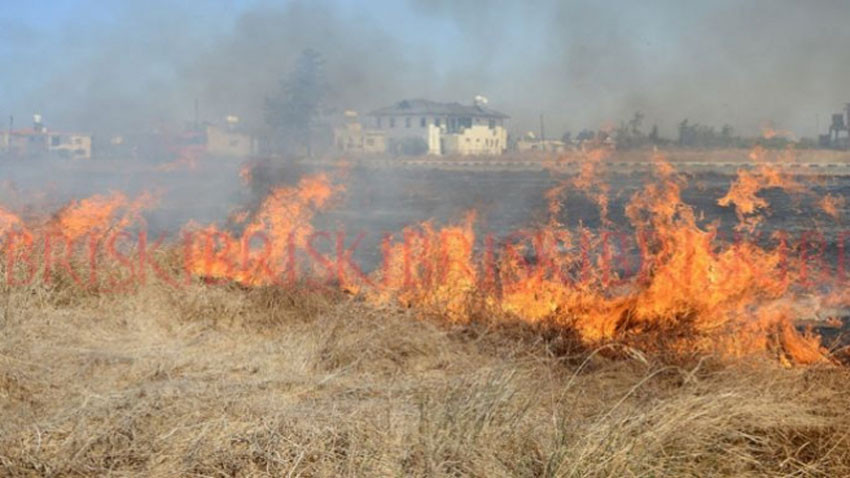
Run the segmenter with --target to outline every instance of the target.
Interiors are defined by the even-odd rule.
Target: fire
[[[693,209],[681,201],[680,194],[682,179],[678,179],[667,170],[660,175],[660,186],[650,185],[632,201],[628,214],[638,228],[651,227],[655,237],[649,248],[651,264],[651,281],[635,294],[629,322],[638,330],[659,326],[663,328],[686,324],[695,335],[692,346],[702,348],[707,345],[720,348],[721,354],[734,356],[770,350],[771,342],[754,340],[765,338],[764,327],[754,330],[750,323],[756,318],[758,323],[767,327],[780,327],[788,318],[781,313],[767,313],[788,293],[789,281],[787,275],[781,274],[784,256],[780,250],[766,250],[751,242],[735,242],[717,250],[713,248],[715,228],[702,229],[696,223]],[[751,178],[745,171],[732,186],[730,192],[741,188],[742,178]],[[805,354],[792,357],[793,361],[808,362],[811,357]],[[641,223],[638,214],[649,210],[649,217]],[[781,353],[794,355],[794,350],[786,348]],[[751,343],[749,347],[740,347],[741,340]]]
[[[762,128],[762,137],[765,139],[772,139],[777,137],[791,139],[795,136],[793,132],[786,130],[775,129],[772,125],[763,125]]]
[[[315,212],[326,207],[334,196],[342,191],[343,187],[332,184],[325,173],[303,178],[295,187],[275,187],[262,202],[256,212],[239,237],[211,225],[194,232],[197,240],[188,260],[188,267],[195,274],[203,277],[232,280],[247,285],[268,285],[280,280],[283,274],[295,267],[289,251],[296,247],[304,247],[314,231],[311,221]]]
[[[473,228],[476,213],[470,212],[461,226],[451,226],[437,229],[429,222],[413,227],[404,228],[401,242],[385,245],[385,261],[378,279],[380,286],[367,291],[367,299],[374,303],[385,303],[396,302],[406,307],[413,307],[444,314],[452,320],[463,320],[468,319],[470,302],[478,284],[478,274],[474,262],[475,234]]]
[[[241,180],[243,184],[247,186],[253,183],[253,163],[245,163],[240,169],[239,175]]]
[[[545,194],[550,218],[495,245],[493,237],[476,233],[477,214],[471,210],[460,223],[438,227],[433,220],[409,227],[383,242],[384,263],[368,277],[355,277],[338,269],[337,285],[375,305],[399,305],[443,317],[452,322],[467,322],[483,316],[550,324],[574,335],[590,348],[618,341],[649,351],[672,351],[683,354],[715,353],[728,358],[768,353],[787,365],[826,361],[818,336],[794,328],[795,309],[794,270],[788,269],[782,246],[768,247],[749,241],[719,241],[718,223],[703,224],[697,211],[681,199],[688,180],[659,154],[652,155],[653,178],[631,197],[624,211],[640,257],[627,256],[623,238],[604,230],[612,225],[608,217],[610,187],[604,180],[606,151],[584,153],[585,162],[577,176],[560,181]],[[274,285],[293,277],[299,263],[293,250],[310,251],[315,238],[330,239],[329,235],[316,232],[313,223],[316,213],[330,207],[345,188],[332,182],[327,173],[303,177],[296,185],[273,188],[252,213],[238,212],[232,220],[242,231],[222,230],[215,225],[191,226],[184,264],[195,277],[235,282],[247,286]],[[86,235],[98,237],[143,221],[141,212],[156,200],[146,193],[133,200],[118,192],[70,202],[47,223],[71,241]],[[767,160],[765,150],[758,148],[751,153],[754,169],[742,169],[718,205],[735,207],[740,229],[754,232],[770,204],[758,193],[767,188],[781,188],[792,193],[803,189],[799,183]],[[594,200],[604,229],[595,232],[583,227],[570,231],[562,223],[563,195],[572,189]],[[0,208],[0,232],[24,225],[18,217]],[[827,195],[818,203],[828,214],[837,214],[844,198]]]
[[[23,223],[20,218],[16,215],[0,207],[0,235],[4,235],[16,228],[21,227]]]
[[[758,145],[750,154],[750,158],[755,164],[755,170],[739,169],[737,178],[726,195],[718,200],[717,204],[725,207],[734,205],[739,222],[739,229],[753,231],[762,220],[760,212],[766,210],[768,202],[757,194],[763,190],[770,188],[782,188],[789,192],[797,192],[802,190],[802,185],[784,172],[778,164],[771,164],[767,158],[767,151]]]
[[[831,194],[827,194],[821,198],[821,199],[818,203],[819,208],[834,219],[838,219],[840,215],[840,210],[844,208],[846,201],[844,197]]]
[[[85,235],[90,234],[102,235],[109,230],[120,230],[141,219],[140,211],[150,207],[156,202],[153,194],[145,193],[131,201],[123,193],[114,192],[107,195],[96,195],[77,201],[73,201],[57,213],[51,225],[53,229],[69,240],[73,241]],[[123,215],[119,215],[123,210]]]
[[[561,211],[563,207],[561,197],[566,190],[573,188],[581,192],[598,206],[601,220],[604,225],[609,225],[608,218],[608,204],[610,188],[608,184],[601,180],[605,170],[605,162],[610,156],[613,150],[601,148],[597,148],[587,151],[582,151],[576,159],[581,163],[579,174],[575,178],[563,180],[545,193],[550,217],[550,221],[557,221],[556,217]],[[549,170],[556,173],[561,170],[556,167]]]
[[[633,278],[603,277],[580,264],[589,258],[576,259],[573,236],[555,220],[538,230],[523,234],[528,240],[512,246],[499,260],[498,277],[476,282],[477,267],[471,245],[476,240],[471,215],[463,225],[435,229],[430,222],[419,227],[420,234],[406,230],[407,250],[400,244],[391,245],[389,257],[396,259],[382,271],[381,290],[369,297],[381,303],[396,301],[405,306],[439,311],[454,321],[470,319],[469,307],[476,295],[483,295],[488,310],[532,322],[547,321],[575,332],[589,347],[616,341],[639,343],[645,350],[659,346],[647,338],[662,336],[665,346],[681,353],[716,353],[730,358],[767,353],[786,363],[809,363],[827,360],[816,336],[798,333],[792,324],[790,279],[783,271],[782,249],[765,249],[751,242],[716,245],[717,226],[699,227],[694,210],[680,199],[687,182],[658,154],[654,158],[656,180],[634,195],[625,212],[638,236],[648,238],[642,245],[642,272]],[[767,166],[761,166],[754,175],[742,169],[726,197],[738,207],[743,224],[755,226],[750,214],[768,206],[765,200],[754,195],[764,186],[794,189],[797,184]],[[575,181],[559,183],[547,196],[551,213],[559,212],[557,198],[567,187],[605,189],[585,171]],[[601,239],[587,239],[590,231],[581,231],[582,248],[598,246]],[[537,265],[529,265],[524,257],[533,250],[537,255]],[[497,284],[498,288],[481,288],[481,284]]]

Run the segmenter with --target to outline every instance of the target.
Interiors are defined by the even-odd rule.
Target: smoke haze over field
[[[367,111],[411,96],[468,103],[476,93],[490,97],[492,106],[511,115],[514,131],[536,129],[538,114],[545,113],[549,135],[619,122],[638,110],[670,136],[681,119],[717,125],[728,123],[743,132],[754,132],[768,121],[802,135],[814,135],[817,115],[824,130],[830,113],[849,100],[843,80],[850,75],[849,29],[850,5],[841,1],[799,2],[785,0],[686,2],[663,0],[648,2],[600,2],[431,0],[356,2],[337,0],[274,2],[227,1],[215,6],[208,2],[111,2],[91,0],[62,0],[54,3],[8,4],[0,15],[0,57],[5,69],[0,81],[0,115],[14,114],[24,124],[32,112],[42,113],[50,127],[84,129],[106,134],[165,123],[174,125],[191,118],[194,98],[199,100],[202,119],[217,119],[231,112],[256,125],[262,121],[262,100],[276,92],[300,51],[311,47],[324,55],[333,106]]]

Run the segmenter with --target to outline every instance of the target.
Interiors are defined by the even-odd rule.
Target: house
[[[425,154],[494,155],[501,154],[507,149],[507,131],[504,123],[509,117],[503,113],[487,108],[487,99],[478,95],[470,106],[457,103],[443,103],[420,99],[403,100],[391,106],[372,111],[369,115],[372,119],[372,127],[385,135],[388,151],[395,154],[409,154],[414,155]]]
[[[346,110],[341,120],[337,121],[333,129],[333,137],[334,147],[337,151],[347,153],[381,153],[386,152],[387,148],[385,138],[383,132],[375,129],[367,129],[360,123],[357,112],[350,110]]]
[[[254,137],[240,127],[240,121],[239,117],[230,115],[225,118],[225,126],[221,126],[207,123],[204,128],[206,151],[209,154],[219,156],[244,157],[257,153],[257,143]]]
[[[50,132],[48,135],[49,138],[48,149],[49,154],[65,158],[76,159],[91,159],[92,155],[92,137],[86,134],[63,132]]]
[[[81,133],[69,132],[49,131],[42,122],[41,116],[36,114],[34,118],[34,123],[31,129],[12,130],[4,132],[2,144],[6,152],[12,156],[52,156],[71,159],[92,159],[92,139],[91,135]]]

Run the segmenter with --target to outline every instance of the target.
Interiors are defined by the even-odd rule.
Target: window
[[[51,137],[51,146],[58,146],[61,144],[61,140],[60,136],[56,135],[52,136]]]
[[[382,118],[378,117],[377,120],[377,126],[378,128],[382,128]]]
[[[425,117],[421,117],[420,122],[420,127],[425,128],[427,124],[427,118]]]
[[[489,128],[491,129],[495,129],[496,123],[497,122],[493,119],[490,119],[489,122]]]
[[[411,119],[410,117],[406,117],[405,120],[405,126],[406,128],[410,128],[411,126]]]
[[[394,128],[395,126],[395,118],[390,118],[389,122],[389,126],[390,128]]]
[[[441,125],[440,118],[435,118],[434,120],[434,124],[436,127],[440,127]]]

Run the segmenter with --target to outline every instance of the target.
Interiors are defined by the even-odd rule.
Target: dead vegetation
[[[7,476],[629,476],[846,476],[850,471],[848,371],[836,367],[780,368],[772,363],[720,364],[709,359],[672,365],[635,353],[630,360],[611,360],[596,352],[575,350],[563,337],[525,325],[497,326],[483,322],[463,326],[416,318],[408,311],[372,308],[340,294],[195,284],[182,290],[150,283],[131,294],[72,293],[67,287],[36,285],[3,290],[0,329],[0,474]]]

